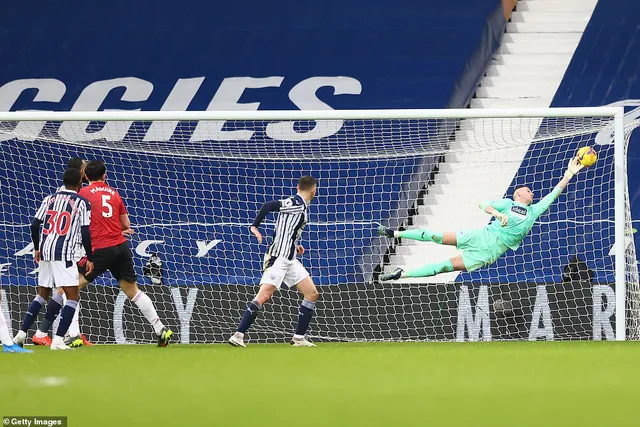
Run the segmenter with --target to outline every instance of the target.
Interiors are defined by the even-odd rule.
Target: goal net
[[[259,245],[247,229],[264,202],[293,196],[298,177],[311,174],[318,180],[318,194],[309,207],[309,222],[300,243],[307,249],[300,259],[319,288],[320,297],[309,334],[315,340],[357,341],[558,339],[639,339],[640,297],[635,250],[631,233],[626,173],[626,142],[635,122],[623,129],[620,109],[588,109],[507,112],[486,110],[273,112],[218,112],[0,113],[1,192],[0,247],[2,307],[16,332],[36,289],[37,267],[33,260],[28,225],[42,198],[58,189],[68,159],[105,160],[108,183],[120,191],[136,233],[129,239],[141,288],[150,295],[163,321],[174,329],[183,343],[223,342],[233,333],[246,306],[258,290],[263,255],[271,240],[275,216],[268,217],[261,228],[267,242]],[[477,207],[480,202],[510,197],[517,186],[529,186],[538,202],[560,180],[570,158],[583,146],[593,146],[598,153],[598,163],[581,171],[535,225],[518,250],[508,252],[494,264],[471,273],[450,273],[434,277],[379,283],[379,275],[398,266],[410,268],[456,256],[459,251],[454,247],[377,236],[377,226],[453,231],[485,227],[491,218]],[[108,273],[81,292],[80,330],[96,343],[148,343],[154,340],[151,328]],[[301,295],[284,286],[262,312],[247,335],[249,342],[284,342],[293,334]]]

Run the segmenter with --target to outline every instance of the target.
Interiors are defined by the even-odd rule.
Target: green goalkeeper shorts
[[[463,250],[462,257],[465,267],[467,271],[473,271],[485,266],[493,263],[509,249],[498,237],[486,228],[470,230],[460,231],[456,232],[457,248]]]

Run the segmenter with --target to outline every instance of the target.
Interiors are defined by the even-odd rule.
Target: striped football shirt
[[[282,256],[290,260],[294,259],[296,252],[296,244],[302,234],[303,230],[307,223],[307,205],[303,198],[298,194],[280,201],[280,207],[275,226],[275,230],[272,243],[267,251],[267,256],[272,259]]]
[[[89,202],[74,191],[65,189],[45,198],[34,217],[43,223],[39,250],[42,261],[74,261],[77,257],[77,242],[81,240],[81,226],[90,226],[90,207]]]

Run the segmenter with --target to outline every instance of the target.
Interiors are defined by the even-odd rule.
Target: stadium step
[[[504,190],[498,192],[492,188],[493,180],[486,174],[478,184],[472,184],[466,183],[459,179],[453,182],[441,185],[444,192],[431,191],[424,196],[422,205],[418,205],[418,211],[424,207],[428,208],[437,205],[446,206],[453,209],[476,209],[479,203],[484,200],[492,200],[502,197]],[[473,194],[472,199],[464,195]],[[434,184],[434,189],[441,184]],[[509,183],[508,181],[505,185],[505,190]]]
[[[477,196],[474,196],[473,205],[471,200],[463,205],[453,205],[439,204],[419,206],[418,211],[419,215],[439,217],[445,217],[449,216],[462,219],[463,220],[468,217],[469,212],[479,211],[478,204],[482,201],[489,200],[493,200],[497,198],[502,198],[502,193],[497,197],[483,197],[476,200]],[[462,221],[462,225],[464,226],[464,221]]]
[[[598,0],[575,0],[555,1],[533,0],[520,0],[516,5],[515,13],[518,12],[540,12],[544,13],[571,12],[591,12]]]
[[[510,148],[501,149],[499,153],[489,150],[483,150],[478,152],[464,151],[460,152],[456,151],[448,153],[445,157],[445,162],[441,164],[453,163],[470,164],[474,162],[483,161],[487,159],[494,159],[500,162],[517,161],[521,161],[522,157],[522,149],[518,147],[509,149]],[[505,129],[505,132],[512,133],[518,133],[522,132],[522,136],[518,136],[518,138],[525,139],[524,134],[532,136],[536,134],[539,126],[539,120],[534,123],[531,123],[528,130],[524,130],[520,127],[513,130],[509,129]],[[454,182],[450,178],[446,182]],[[440,182],[440,176],[438,176],[438,182]],[[447,173],[443,175],[448,177]]]
[[[414,251],[415,247],[414,246],[402,245],[398,245],[396,248],[396,256],[404,258],[407,257],[411,257],[414,255]],[[404,264],[405,259],[398,259],[398,263]]]
[[[548,107],[552,99],[551,97],[532,96],[530,97],[508,99],[492,98],[476,98],[472,99],[470,104],[471,108],[544,108]]]
[[[505,84],[491,87],[491,86],[477,88],[476,97],[493,98],[518,98],[528,96],[532,93],[539,95],[553,97],[557,89],[557,85],[541,83],[532,83],[528,84],[518,83],[514,84]]]
[[[551,22],[547,23],[541,22],[509,22],[507,25],[507,31],[511,33],[575,33],[582,34],[585,27],[585,22]]]
[[[583,23],[583,27],[590,20],[591,12],[587,10],[576,10],[578,11],[556,12],[547,12],[527,13],[516,11],[511,14],[511,23],[542,23],[546,24],[553,23],[566,23],[579,22]]]
[[[550,54],[543,53],[539,54],[512,54],[506,55],[500,54],[494,55],[493,64],[512,65],[526,66],[533,65],[562,65],[566,67],[569,63],[571,58],[570,55],[554,53]]]
[[[477,160],[470,162],[462,163],[442,163],[440,166],[440,174],[454,175],[464,177],[470,186],[474,187],[486,180],[488,180],[487,175],[487,166],[491,165],[492,170],[498,173],[511,170],[511,164],[515,161],[508,161],[500,159],[500,154],[498,150],[494,150],[496,157],[483,160]],[[454,177],[450,177],[447,184],[452,184],[456,182]],[[519,159],[522,160],[522,152]],[[526,148],[522,151],[526,152]],[[465,180],[461,180],[463,183]]]
[[[547,41],[512,43],[505,43],[497,50],[502,54],[527,54],[531,53],[535,54],[544,53],[553,53],[572,54],[575,50],[578,43],[571,40],[572,41]]]
[[[469,150],[473,157],[466,158],[462,157],[460,158],[469,161],[476,161],[482,159],[492,159],[499,155],[502,159],[510,153],[506,151],[511,141],[515,140],[519,141],[533,136],[537,131],[540,124],[540,118],[531,118],[527,119],[521,118],[519,119],[500,119],[500,126],[489,126],[491,120],[476,121],[468,120],[462,122],[460,131],[455,134],[455,144],[450,145],[450,152]],[[490,149],[498,147],[502,148],[499,154]],[[516,150],[516,155],[522,154]],[[478,150],[481,148],[489,150]]]
[[[493,64],[488,67],[486,74],[487,76],[498,77],[506,76],[509,77],[519,77],[523,78],[532,77],[538,77],[543,78],[549,76],[556,76],[563,73],[566,67],[559,65],[544,65],[532,64],[526,67],[522,67],[510,65]]]
[[[583,34],[579,33],[573,33],[570,32],[566,33],[506,33],[503,37],[503,43],[530,43],[558,42],[563,43],[570,42],[578,44]]]
[[[538,78],[534,79],[526,79],[519,75],[506,75],[504,76],[488,76],[483,78],[480,83],[480,87],[499,87],[503,85],[507,86],[520,85],[528,85],[530,81],[533,85],[543,85],[557,87],[557,83],[549,81],[543,77]]]

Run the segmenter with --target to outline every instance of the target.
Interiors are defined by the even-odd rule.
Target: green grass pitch
[[[148,346],[98,346],[67,352],[53,352],[46,348],[37,348],[33,355],[0,354],[0,415],[67,415],[70,427],[131,426],[481,426],[502,427],[539,426],[640,426],[637,404],[640,390],[640,342],[514,342],[509,343],[320,343],[317,348],[292,348],[287,345],[251,345],[244,350],[223,345],[174,345],[164,349]]]

